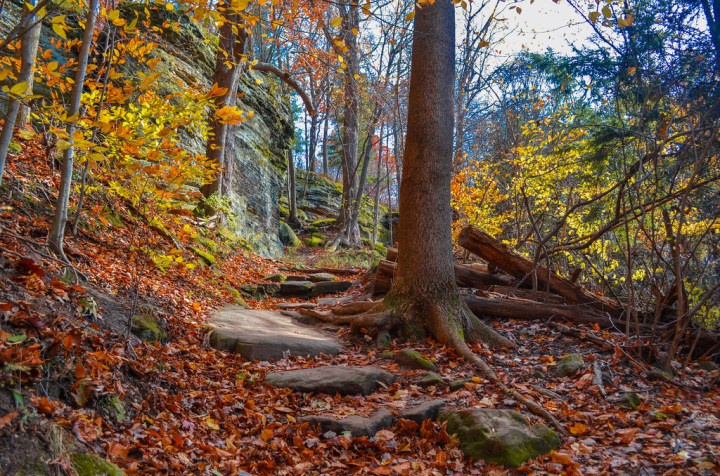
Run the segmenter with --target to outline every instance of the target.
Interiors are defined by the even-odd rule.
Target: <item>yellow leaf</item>
[[[588,16],[592,23],[596,23],[600,16],[600,12],[596,11],[592,11],[594,12],[590,12]]]
[[[352,32],[354,36],[358,36],[359,34],[359,32],[357,28],[352,28]]]
[[[64,39],[68,39],[67,38],[63,25],[53,23],[52,26],[53,31],[59,36]]]
[[[414,18],[415,14],[415,10],[413,10],[413,11],[407,14],[405,18],[405,21],[412,21]]]
[[[26,92],[28,88],[28,83],[26,82],[21,82],[16,84],[11,88],[10,92],[12,95],[19,96]]]
[[[172,3],[167,3],[165,6],[165,7],[167,11],[171,11],[175,10],[175,5]]]
[[[231,8],[233,11],[240,12],[246,10],[250,2],[250,0],[232,0],[231,4]]]
[[[627,71],[628,76],[629,75],[633,75],[635,73],[636,69],[636,67],[629,67]]]
[[[207,417],[205,420],[206,425],[210,428],[214,430],[219,430],[220,428],[219,424],[213,419],[211,417]]]
[[[331,22],[331,26],[333,27],[337,27],[341,24],[343,20],[342,17],[335,17]]]

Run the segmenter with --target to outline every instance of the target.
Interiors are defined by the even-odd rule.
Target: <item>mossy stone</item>
[[[395,355],[395,359],[401,366],[412,369],[423,369],[432,371],[436,370],[436,365],[428,359],[424,357],[421,353],[413,349],[403,349]]]
[[[444,378],[436,372],[428,371],[422,375],[421,379],[418,381],[418,385],[421,387],[440,386],[444,386],[446,382]]]
[[[576,373],[585,365],[583,357],[580,354],[574,353],[565,356],[557,365],[555,369],[555,372],[558,376],[565,377],[573,375]]]
[[[287,280],[287,275],[280,273],[275,273],[264,277],[264,279],[275,283],[281,283]]]
[[[100,399],[98,403],[98,409],[102,416],[107,419],[110,419],[116,422],[122,422],[127,419],[127,415],[125,406],[119,396],[114,394],[109,394]]]
[[[637,393],[631,392],[632,393],[627,393],[618,398],[615,403],[621,406],[635,410],[640,406],[641,402],[641,398]]]
[[[451,391],[457,391],[465,388],[465,384],[473,381],[469,378],[464,378],[462,379],[455,380],[451,382],[450,381],[449,387]]]
[[[78,476],[126,476],[126,473],[109,461],[103,458],[97,456],[84,453],[73,453],[70,457],[72,466]]]
[[[528,460],[547,453],[560,446],[560,441],[556,433],[545,425],[530,425],[520,413],[510,410],[482,409],[471,409],[456,411],[445,411],[440,413],[440,420],[447,421],[448,433],[453,434],[459,439],[461,448],[465,456],[509,467],[518,467]]]
[[[305,245],[309,247],[319,247],[323,245],[324,241],[323,239],[317,236],[313,236],[306,238],[304,241]]]
[[[33,462],[25,463],[18,471],[16,476],[49,476],[55,473],[50,472],[48,467],[41,461],[35,461]],[[47,459],[50,460],[50,458]]]
[[[211,266],[217,262],[217,258],[211,253],[200,248],[196,247],[189,247],[201,260],[204,264]]]
[[[715,371],[720,370],[720,368],[715,362],[711,361],[703,361],[698,364],[698,366],[701,370],[710,371]]]
[[[281,221],[279,226],[279,230],[278,235],[281,242],[284,246],[291,247],[295,247],[300,246],[301,242],[295,233],[290,226],[286,223]]]
[[[154,316],[147,314],[141,314],[132,316],[131,321],[132,326],[131,329],[134,334],[144,340],[152,342],[158,341],[162,342],[167,340],[168,336],[167,332],[162,328]]]

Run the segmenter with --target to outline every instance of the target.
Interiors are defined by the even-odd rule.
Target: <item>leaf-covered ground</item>
[[[11,162],[0,215],[0,470],[9,475],[34,458],[53,471],[70,472],[69,452],[84,451],[104,456],[130,474],[237,474],[241,470],[254,474],[619,474],[708,474],[720,472],[720,416],[719,371],[701,371],[695,363],[680,372],[674,383],[656,378],[649,368],[633,358],[621,334],[595,332],[607,345],[564,334],[544,323],[494,322],[495,327],[519,341],[519,350],[492,353],[478,346],[473,349],[487,359],[509,384],[540,402],[564,423],[572,435],[559,450],[512,471],[464,459],[456,443],[439,423],[402,421],[372,438],[347,438],[341,435],[322,434],[298,421],[301,416],[320,413],[337,415],[368,414],[381,407],[396,410],[427,399],[441,398],[458,407],[517,408],[516,402],[482,379],[455,354],[429,341],[413,346],[436,364],[446,380],[471,379],[455,392],[444,386],[422,388],[416,385],[420,371],[400,369],[393,361],[381,359],[371,340],[349,335],[345,328],[335,331],[347,351],[335,357],[306,359],[293,357],[269,363],[253,362],[208,347],[205,323],[213,309],[236,298],[232,290],[245,283],[257,282],[283,265],[238,251],[214,265],[191,268],[178,264],[161,273],[147,260],[139,262],[129,248],[128,228],[91,221],[77,237],[68,237],[67,254],[90,282],[73,284],[72,274],[50,256],[43,246],[50,219],[51,165],[34,160],[32,146],[20,159]],[[368,396],[306,395],[264,385],[264,375],[270,371],[330,364],[374,364],[399,375],[396,384]],[[145,343],[127,332],[132,289],[138,282],[142,303],[152,305],[168,332],[167,343]],[[573,351],[584,355],[585,369],[570,377],[555,377],[553,369],[561,357]],[[624,392],[637,392],[642,400],[636,411],[611,402]],[[119,422],[105,403],[114,395],[124,402],[126,418]],[[605,376],[605,397],[593,382],[595,362]],[[248,302],[256,308],[274,308],[278,299]],[[100,305],[97,312],[87,306],[90,296]],[[36,176],[48,176],[46,184],[35,181]]]

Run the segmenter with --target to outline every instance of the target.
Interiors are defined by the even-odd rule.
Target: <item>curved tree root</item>
[[[450,339],[447,343],[450,347],[478,369],[483,377],[487,378],[491,382],[501,388],[502,391],[510,395],[514,398],[532,413],[542,418],[558,431],[562,436],[568,436],[568,432],[562,424],[549,412],[536,402],[524,396],[514,389],[507,386],[497,375],[487,362],[476,354],[470,349],[465,341],[458,337]]]
[[[467,361],[477,368],[482,376],[499,387],[502,391],[511,396],[529,411],[547,422],[562,436],[568,436],[567,430],[553,415],[532,399],[526,397],[504,383],[488,363],[470,349],[466,341],[458,334],[444,332],[445,344],[451,348]],[[362,328],[376,327],[380,330],[388,330],[401,324],[401,319],[394,315],[392,311],[386,309],[382,301],[371,303],[363,303],[363,307],[367,312],[353,315],[343,314],[337,315],[329,314],[323,314],[322,320],[336,324],[349,324],[354,332]],[[470,342],[489,339],[496,346],[503,346],[516,347],[515,343],[502,336],[471,313],[469,309],[462,313],[468,327],[467,331]],[[317,318],[318,311],[302,310],[300,312],[307,315],[312,313]],[[346,304],[341,309],[346,312]]]

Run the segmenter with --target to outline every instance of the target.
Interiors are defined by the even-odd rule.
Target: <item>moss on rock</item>
[[[564,377],[573,375],[576,373],[585,365],[583,357],[579,354],[573,353],[565,356],[557,365],[555,369],[555,373],[559,376]]]
[[[83,453],[74,453],[70,455],[72,467],[77,474],[77,476],[124,476],[127,474],[112,463],[105,459],[94,455]]]
[[[460,447],[466,456],[509,467],[518,467],[528,460],[547,453],[560,446],[560,441],[556,433],[545,425],[529,425],[526,419],[520,413],[510,410],[481,409],[441,412],[440,419],[446,421],[448,432],[457,436],[460,442]]]
[[[153,315],[147,314],[140,314],[132,316],[131,321],[132,326],[131,329],[134,334],[144,340],[152,342],[158,341],[162,342],[167,340],[168,336],[167,332],[161,327],[157,319]]]
[[[421,369],[433,371],[436,370],[436,365],[417,351],[413,349],[403,349],[395,355],[395,359],[401,366],[412,369]]]
[[[119,396],[114,394],[109,394],[100,399],[98,403],[98,409],[100,413],[104,418],[112,420],[116,422],[121,422],[126,421],[127,415],[125,406]]]

